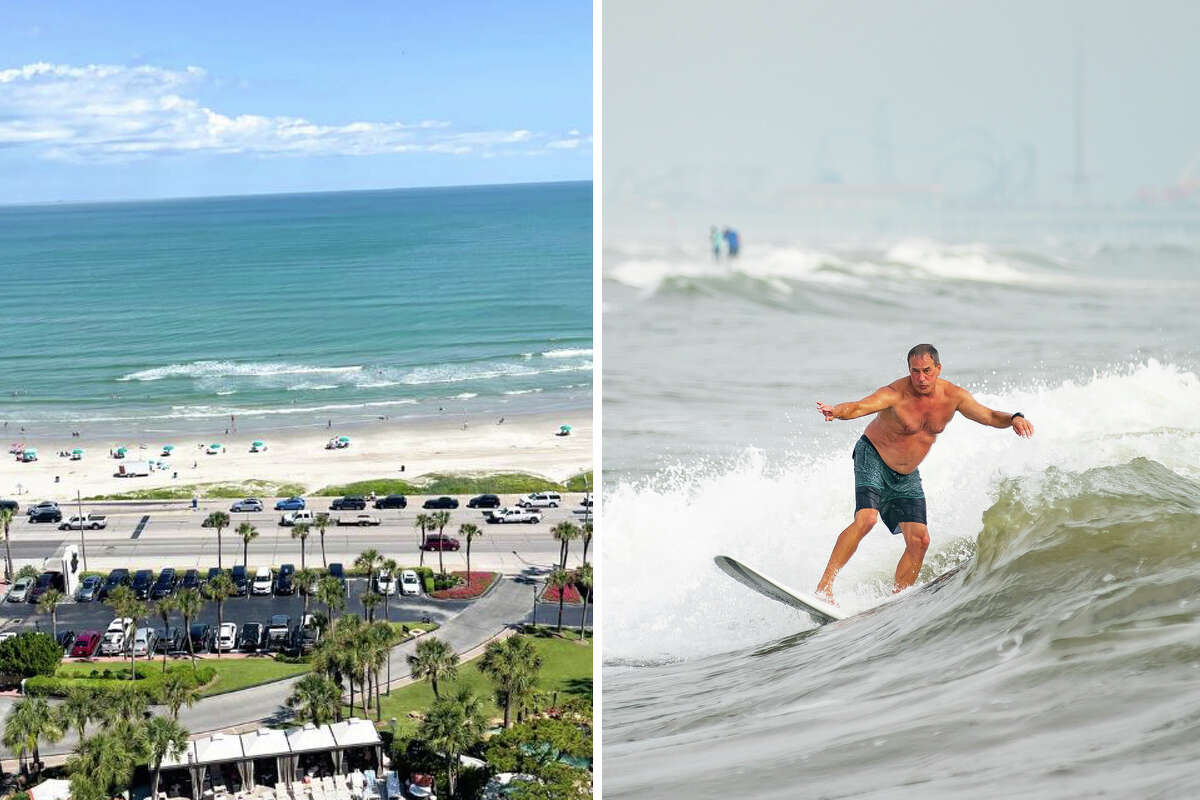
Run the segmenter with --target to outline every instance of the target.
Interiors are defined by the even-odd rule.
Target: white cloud
[[[73,66],[39,63],[0,70],[0,145],[26,148],[42,158],[65,161],[121,161],[166,154],[204,152],[273,155],[370,155],[416,152],[487,156],[577,147],[592,140],[571,130],[570,139],[556,140],[550,135],[527,130],[456,130],[451,122],[442,120],[398,121],[356,121],[341,125],[324,125],[299,117],[223,114],[189,97],[189,89],[208,79],[206,71],[198,67],[174,70],[150,66],[127,67],[110,65]]]

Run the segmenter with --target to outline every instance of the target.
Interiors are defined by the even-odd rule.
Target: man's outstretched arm
[[[1017,435],[1027,438],[1031,437],[1034,431],[1032,425],[1020,412],[1012,413],[997,411],[988,408],[979,403],[967,390],[962,390],[962,395],[957,410],[967,418],[978,423],[998,428],[1006,428],[1011,427]]]
[[[885,386],[868,396],[856,402],[843,403],[832,406],[827,405],[818,401],[817,406],[827,422],[835,419],[848,420],[872,414],[892,406],[900,399],[900,394],[890,386]]]

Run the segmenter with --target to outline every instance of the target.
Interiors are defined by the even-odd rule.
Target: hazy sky
[[[700,197],[795,196],[830,187],[829,192],[941,192],[939,196],[979,203],[1023,205],[1081,201],[1093,204],[1131,204],[1143,188],[1175,184],[1200,152],[1200,104],[1195,102],[1200,64],[1200,4],[1185,2],[1017,2],[981,3],[941,0],[910,2],[714,2],[710,0],[605,0],[603,17],[605,225],[654,198],[684,202]],[[1082,53],[1085,187],[1076,192],[1075,100],[1078,53]]]
[[[0,31],[0,203],[9,203],[588,179],[592,171],[592,5],[580,0],[507,3],[380,0],[339,4],[295,1],[174,3],[118,2],[97,4],[50,0],[6,4]]]

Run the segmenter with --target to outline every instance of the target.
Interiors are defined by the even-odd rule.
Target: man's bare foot
[[[814,593],[816,597],[834,606],[838,605],[834,598],[831,587],[826,587],[818,586]]]

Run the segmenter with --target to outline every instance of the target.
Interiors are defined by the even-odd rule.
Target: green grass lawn
[[[543,663],[537,686],[542,690],[580,697],[592,702],[592,640],[588,637],[586,645],[579,644],[577,638],[561,639],[553,636],[552,630],[540,629],[533,637],[535,646],[542,657]],[[385,724],[393,717],[397,720],[396,734],[400,736],[415,733],[420,723],[407,715],[413,711],[426,711],[435,700],[429,681],[422,681],[392,691],[391,697],[382,696],[382,719]],[[439,683],[439,692],[445,694],[461,686],[469,686],[475,694],[483,699],[486,712],[490,718],[503,717],[503,710],[494,703],[494,684],[478,669],[478,659],[459,665],[457,680]]]
[[[299,484],[285,483],[262,480],[249,480],[244,482],[191,484],[135,490],[127,492],[83,498],[87,500],[189,500],[194,496],[204,499],[237,499],[247,497],[286,497],[303,494],[305,487]]]
[[[201,670],[213,669],[215,678],[201,690],[202,696],[210,696],[304,673],[310,669],[310,665],[303,663],[292,664],[279,662],[268,658],[244,659],[197,659],[197,668]],[[82,685],[97,686],[128,686],[129,667],[126,661],[122,664],[114,663],[65,663],[59,666],[54,677]],[[158,659],[152,662],[141,660],[137,662],[138,674],[143,677],[137,684],[155,693],[161,681],[162,661]],[[168,669],[178,668],[191,669],[188,659],[168,659]],[[92,670],[111,669],[113,676],[107,679],[90,677]]]
[[[553,490],[562,491],[585,491],[584,486],[591,486],[591,472],[574,476],[564,485],[533,474],[523,473],[497,473],[476,475],[431,473],[410,480],[390,479],[378,479],[325,487],[312,494],[320,496],[363,495],[373,491],[378,495],[392,494],[421,495],[459,495],[484,493],[505,494],[524,494],[537,491]]]

